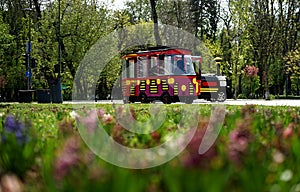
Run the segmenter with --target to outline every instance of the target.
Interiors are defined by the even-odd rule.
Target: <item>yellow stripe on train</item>
[[[217,92],[218,90],[218,88],[200,88],[200,92]]]

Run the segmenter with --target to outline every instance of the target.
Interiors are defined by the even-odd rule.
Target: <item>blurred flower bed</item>
[[[210,120],[210,113],[213,108],[209,105],[198,105],[200,117],[195,134],[191,141],[182,153],[167,163],[153,168],[143,169],[127,169],[112,165],[106,162],[93,153],[87,146],[79,134],[76,120],[80,118],[89,133],[98,128],[96,122],[99,121],[107,133],[118,143],[133,148],[149,148],[160,145],[166,141],[170,134],[174,134],[180,124],[185,124],[179,121],[183,115],[181,105],[165,105],[165,118],[159,128],[149,134],[133,133],[124,128],[124,124],[134,122],[131,118],[143,122],[154,116],[156,121],[160,120],[158,109],[149,110],[149,105],[127,105],[128,111],[122,106],[103,105],[99,104],[96,110],[90,110],[86,108],[75,109],[70,105],[55,105],[19,104],[17,105],[0,105],[0,191],[31,191],[138,191],[158,191],[203,191],[207,192],[230,191],[272,191],[300,191],[300,109],[295,107],[269,107],[248,105],[244,106],[226,106],[224,122],[220,133],[215,142],[206,153],[199,155],[198,150]],[[188,115],[188,121],[198,120],[192,115]],[[144,129],[151,129],[148,124]],[[138,122],[134,127],[139,127]]]

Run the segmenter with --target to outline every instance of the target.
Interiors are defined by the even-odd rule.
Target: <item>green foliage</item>
[[[132,24],[137,24],[143,22],[147,22],[151,21],[151,10],[150,1],[148,0],[138,0],[134,1],[129,1],[125,3],[125,7],[124,11],[126,12],[130,19],[129,19]],[[116,11],[117,13],[120,11]],[[120,21],[122,21],[121,19]],[[124,19],[123,20],[124,22]]]
[[[229,62],[229,68],[233,69],[233,79],[237,89],[239,87],[238,83],[239,69],[235,70],[239,66],[243,66],[246,64],[256,65],[260,70],[259,74],[260,78],[260,88],[259,92],[266,91],[271,87],[272,94],[282,94],[284,86],[284,65],[283,58],[287,52],[299,46],[299,37],[290,35],[295,34],[295,27],[299,25],[296,21],[289,16],[296,14],[294,7],[298,5],[295,1],[285,2],[287,1],[265,1],[261,0],[255,1],[244,0],[242,1],[230,1],[227,12],[223,11],[221,17],[223,21],[223,27],[221,34],[221,42],[224,56],[223,57],[225,62]],[[241,55],[242,60],[238,59]],[[294,27],[290,28],[287,26],[294,26]]]
[[[78,0],[75,0],[70,2],[61,1],[61,44],[62,62],[65,66],[66,70],[62,74],[63,83],[67,86],[72,86],[72,82],[75,76],[77,68],[79,65],[85,54],[99,38],[109,32],[110,29],[109,24],[108,10],[102,5],[98,6],[95,2],[89,3]],[[40,21],[40,25],[36,40],[36,52],[40,57],[40,64],[37,76],[49,82],[51,79],[55,78],[57,74],[54,73],[54,65],[57,64],[57,46],[58,48],[57,39],[57,30],[58,4],[56,3],[46,8],[43,12],[43,16]],[[69,92],[72,89],[68,89]]]
[[[295,0],[281,1],[259,0],[255,1],[245,0],[231,0],[229,4],[224,3],[220,8],[218,0],[201,0],[185,1],[159,0],[155,3],[159,23],[174,26],[189,32],[202,40],[210,50],[199,50],[208,66],[210,58],[204,54],[210,52],[213,56],[217,55],[223,58],[221,70],[232,81],[237,95],[241,92],[239,83],[242,67],[246,65],[254,65],[259,68],[260,88],[258,92],[262,93],[270,88],[273,94],[283,94],[285,77],[283,73],[284,67],[288,62],[286,58],[293,58],[289,66],[291,74],[288,87],[291,87],[293,93],[299,92],[298,80],[299,72],[299,63],[296,57],[299,53],[299,24],[297,15],[299,14],[299,2]],[[38,0],[33,0],[32,5],[33,10],[29,12],[24,10],[30,6],[29,2],[24,0],[5,0],[1,3],[0,12],[0,61],[1,65],[0,74],[1,78],[5,80],[5,86],[2,82],[1,87],[5,89],[24,89],[26,85],[24,59],[21,55],[25,53],[25,44],[28,40],[29,28],[31,28],[31,38],[33,42],[33,51],[32,56],[37,59],[38,66],[33,71],[32,81],[33,89],[48,88],[51,80],[58,76],[54,71],[54,66],[58,61],[58,43],[57,39],[58,25],[58,2],[49,2],[42,6],[37,6],[42,2]],[[110,8],[110,2],[104,3],[91,0],[61,0],[61,34],[62,62],[66,64],[66,69],[62,74],[62,82],[69,88],[65,92],[65,98],[69,98],[77,68],[87,52],[99,39],[114,31],[131,25],[152,22],[150,0],[127,1],[123,9],[117,10]],[[114,76],[99,77],[99,82],[104,84],[99,86],[111,88]],[[122,40],[130,34],[130,30],[114,39],[115,41]],[[118,52],[125,46],[123,42],[119,42]],[[80,81],[79,85],[85,95],[84,85]],[[116,61],[117,65],[115,72],[119,72],[119,61]],[[146,37],[141,34],[137,39]],[[185,45],[181,41],[177,44]]]
[[[22,71],[22,67],[17,65],[19,64],[16,62],[13,54],[11,54],[13,49],[15,49],[14,39],[12,35],[9,33],[10,29],[8,24],[4,22],[1,15],[0,16],[0,64],[1,66],[0,71],[0,75],[2,79],[2,83],[0,83],[0,87],[3,88],[13,88],[22,85],[20,81],[24,80],[21,78],[24,77],[25,71]]]
[[[255,94],[258,89],[259,89],[260,85],[260,81],[259,76],[256,76],[251,78],[243,76],[242,79],[242,90],[243,94],[247,96],[247,98],[255,98]]]
[[[287,67],[286,73],[290,75],[292,82],[292,88],[293,92],[297,93],[298,96],[300,91],[299,87],[300,79],[299,81],[300,71],[300,48],[297,49],[289,52],[285,58],[284,58],[286,62],[286,69]]]
[[[13,38],[12,37],[9,33],[9,26],[5,23],[4,23],[1,14],[0,17],[0,62],[3,63],[5,62],[5,52],[9,50],[11,46],[11,42]],[[1,73],[3,71],[2,67],[1,69]]]

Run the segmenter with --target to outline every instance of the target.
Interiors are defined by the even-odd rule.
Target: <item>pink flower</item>
[[[105,110],[104,109],[100,109],[99,111],[98,109],[98,114],[100,118],[103,118],[105,114]]]
[[[229,144],[228,148],[229,157],[232,161],[238,164],[242,163],[241,162],[241,158],[245,152],[248,146],[248,144],[250,140],[251,135],[249,130],[243,130],[245,129],[240,130],[232,130],[229,136]]]
[[[108,114],[104,114],[102,119],[104,123],[104,124],[108,124],[112,123],[114,119],[112,115]]]
[[[235,130],[230,133],[230,140],[231,148],[232,146],[235,150],[243,152],[241,151],[244,151],[247,147],[248,143],[248,139],[247,135],[244,135],[246,134],[240,131]]]
[[[125,143],[124,133],[126,132],[126,129],[121,126],[120,124],[116,124],[111,130],[111,137],[117,142],[124,145]]]
[[[57,162],[55,164],[55,178],[59,180],[63,179],[71,169],[73,167],[78,164],[79,159],[76,154],[62,154],[57,160]]]
[[[7,175],[3,175],[0,182],[0,191],[7,192],[23,192],[24,190],[24,185],[21,181],[16,175],[12,174],[5,174]]]
[[[77,119],[81,124],[87,128],[88,132],[92,134],[98,125],[98,115],[100,112],[96,110],[90,110],[87,114],[87,116],[85,117],[78,117]]]
[[[287,128],[284,129],[282,135],[283,138],[285,139],[291,137],[293,134],[293,132],[295,124],[294,123],[290,123]]]
[[[246,66],[243,70],[245,75],[249,77],[257,76],[259,69],[254,66],[252,66],[246,65]]]
[[[63,179],[68,173],[71,169],[71,168],[76,166],[78,163],[80,158],[78,153],[79,151],[79,146],[78,142],[79,142],[77,137],[72,137],[68,139],[63,147],[62,151],[59,152],[57,158],[55,162],[54,168],[55,172],[55,178],[59,180]]]
[[[217,155],[216,146],[214,145],[206,152],[205,153],[200,155],[198,151],[204,135],[206,130],[205,127],[207,127],[207,122],[204,123],[199,125],[202,126],[198,128],[192,139],[188,145],[187,146],[184,153],[183,154],[180,159],[184,167],[189,168],[198,168],[196,167],[206,168],[210,166],[211,160],[218,156]]]

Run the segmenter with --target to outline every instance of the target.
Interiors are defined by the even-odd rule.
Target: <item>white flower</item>
[[[79,116],[75,111],[71,111],[70,114],[71,117],[75,119],[75,118]]]
[[[274,162],[279,164],[284,162],[285,158],[284,154],[277,150],[273,153],[273,160]]]
[[[105,124],[112,123],[113,119],[113,116],[109,114],[104,114],[103,116],[103,120]]]
[[[0,112],[0,117],[4,116],[5,114],[6,113]]]
[[[294,191],[296,192],[300,192],[300,183],[299,183],[295,186]]]
[[[293,176],[293,172],[289,169],[286,170],[281,173],[280,180],[285,181],[286,182],[291,180]]]

